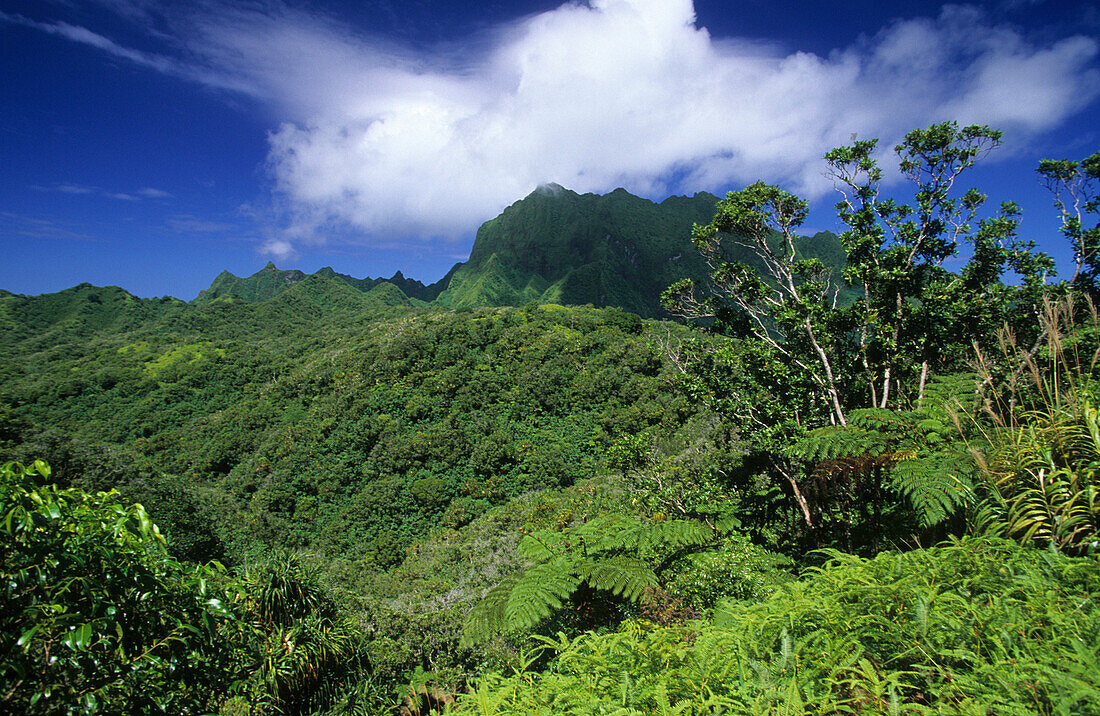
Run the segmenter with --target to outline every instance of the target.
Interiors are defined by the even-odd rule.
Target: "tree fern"
[[[953,420],[953,412],[967,400],[973,400],[974,376],[964,375],[932,379],[926,389],[924,407],[911,410],[896,410],[875,408],[849,411],[849,425],[826,427],[811,431],[788,447],[787,454],[807,464],[808,483],[803,491],[817,501],[813,508],[819,512],[827,511],[841,490],[851,491],[854,485],[871,481],[880,488],[884,487],[906,500],[919,525],[924,528],[939,524],[973,500],[973,460],[962,448],[961,434]]]
[[[513,588],[524,574],[520,573],[507,576],[488,592],[472,610],[465,621],[462,640],[464,644],[471,644],[483,641],[500,631],[505,623],[505,609]]]
[[[579,567],[583,570],[584,562],[578,565],[577,560],[569,556],[559,556],[547,562],[535,566],[524,572],[512,588],[504,605],[503,616],[505,629],[510,631],[533,626],[562,606],[563,602],[576,590],[581,580],[578,576]]]
[[[699,520],[669,520],[649,524],[641,542],[642,546],[651,548],[656,546],[679,547],[699,545],[704,544],[713,538],[715,532]],[[726,531],[722,526],[716,526],[718,532]]]
[[[646,562],[632,557],[624,556],[615,556],[607,559],[582,561],[578,566],[581,577],[596,589],[610,592],[617,596],[622,596],[632,601],[637,600],[646,587],[657,586],[657,577]]]
[[[518,548],[521,555],[535,564],[522,572],[509,577],[493,588],[471,612],[464,627],[463,643],[472,644],[485,640],[495,633],[531,628],[563,606],[582,584],[635,602],[646,589],[657,585],[657,575],[646,558],[688,546],[703,544],[714,536],[714,531],[703,523],[693,520],[675,520],[647,523],[621,515],[613,514],[600,517],[563,532],[541,530],[525,535]]]
[[[533,562],[539,562],[547,560],[560,553],[564,546],[564,541],[559,534],[546,531],[540,531],[534,534],[527,534],[521,539],[517,549],[522,557]]]
[[[970,476],[974,468],[972,460],[957,452],[938,452],[933,454],[897,461],[891,472],[890,486],[906,498],[917,516],[922,527],[929,527],[941,523],[958,510],[972,502],[974,486]]]
[[[649,522],[644,522],[621,515],[608,515],[593,520],[574,529],[573,534],[583,539],[589,553],[629,551],[645,553],[661,548],[677,548],[685,546],[704,544],[714,537],[714,531],[701,521],[692,519],[679,519]]]

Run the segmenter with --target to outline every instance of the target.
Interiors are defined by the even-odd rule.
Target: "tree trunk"
[[[776,464],[775,466],[777,470],[788,482],[791,488],[796,501],[801,509],[805,523],[808,528],[813,529],[814,525],[810,508],[796,481],[791,474]]]

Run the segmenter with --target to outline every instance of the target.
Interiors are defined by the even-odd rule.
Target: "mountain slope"
[[[691,241],[692,225],[710,223],[719,198],[702,191],[690,197],[678,195],[657,203],[618,189],[606,195],[580,194],[553,184],[542,186],[479,227],[468,261],[456,264],[443,278],[429,286],[398,273],[389,279],[353,277],[326,267],[308,276],[299,270],[280,270],[272,263],[245,279],[224,271],[192,303],[199,305],[232,302],[259,303],[271,300],[314,278],[342,284],[370,299],[371,308],[436,305],[454,308],[524,305],[531,302],[570,305],[614,306],[646,317],[665,317],[658,298],[667,287],[685,277],[704,278],[709,271]],[[842,266],[845,255],[835,235],[825,231],[803,240],[799,249],[833,267]],[[731,245],[726,259],[745,262],[761,270],[762,266],[751,252]],[[351,294],[339,293],[347,301]]]
[[[203,291],[194,299],[193,303],[200,304],[211,302],[215,300],[240,300],[248,302],[259,302],[271,299],[305,278],[305,274],[298,270],[279,270],[270,260],[261,270],[246,278],[238,277],[228,271],[224,271],[216,277],[210,288]]]
[[[98,287],[83,283],[49,295],[27,296],[4,292],[0,297],[0,336],[8,343],[18,340],[31,339],[45,346],[51,345],[57,335],[86,336],[98,331],[109,330],[119,331],[127,330],[148,320],[161,317],[184,305],[182,301],[170,297],[156,298],[139,298],[116,286]]]
[[[447,289],[436,300],[446,306],[517,305],[530,301],[575,304],[613,305],[646,316],[660,315],[658,296],[664,288],[685,275],[699,275],[705,270],[690,242],[691,224],[710,222],[718,198],[702,192],[692,197],[673,197],[658,204],[618,189],[606,195],[582,194],[548,184],[511,206],[479,229],[469,260],[456,268]]]

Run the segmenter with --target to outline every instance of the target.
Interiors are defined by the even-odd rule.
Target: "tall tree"
[[[831,418],[842,425],[846,423],[834,360],[836,352],[830,328],[837,311],[837,289],[820,260],[803,258],[796,247],[797,231],[809,213],[805,201],[777,187],[758,182],[739,192],[731,192],[718,204],[712,224],[694,227],[692,239],[711,271],[710,284],[701,293],[695,280],[686,278],[669,288],[661,298],[670,312],[688,318],[717,320],[720,326],[747,331],[777,356],[808,374],[831,405]],[[728,260],[726,242],[731,241],[755,255],[766,272],[765,276],[746,263]]]
[[[874,155],[878,140],[863,140],[827,152],[828,174],[844,197],[837,205],[838,217],[848,228],[840,237],[847,253],[846,281],[861,288],[861,297],[853,307],[858,338],[858,363],[863,375],[863,405],[882,408],[922,402],[931,364],[943,362],[945,351],[954,345],[965,347],[1001,324],[1013,299],[1020,293],[1037,294],[1053,266],[1048,258],[1036,253],[1034,243],[1018,240],[1019,208],[1012,202],[1003,203],[996,215],[977,219],[987,197],[977,189],[959,190],[961,174],[1002,143],[1002,132],[982,126],[959,127],[952,121],[910,131],[894,149],[899,158],[899,170],[915,187],[911,204],[883,196],[883,171]],[[946,271],[942,265],[962,252],[971,256],[959,274]],[[1019,291],[1008,291],[1001,280],[1008,269],[1019,275]]]
[[[798,467],[785,462],[775,437],[795,442],[808,431],[825,426],[848,427],[853,409],[920,409],[933,367],[941,372],[964,368],[973,342],[989,335],[1013,314],[1033,313],[1054,264],[1017,235],[1020,214],[1018,206],[1006,201],[995,214],[980,217],[987,197],[976,189],[960,190],[962,174],[1001,143],[1002,133],[984,126],[959,127],[952,121],[909,132],[895,148],[899,171],[914,186],[911,202],[886,195],[876,140],[860,140],[826,153],[828,173],[843,196],[836,209],[847,229],[839,236],[848,259],[840,280],[800,251],[806,240],[795,233],[807,216],[806,202],[780,189],[760,182],[730,194],[718,204],[712,224],[694,229],[693,238],[712,272],[705,280],[682,279],[662,295],[669,311],[686,318],[708,320],[712,327],[741,339],[741,371],[755,372],[753,383],[773,386],[776,401],[797,381],[812,390],[811,408],[789,415],[760,400],[726,400],[746,429],[769,435],[773,466],[790,484],[807,524],[813,526],[812,510],[799,485]],[[727,259],[733,246],[752,251],[765,271]],[[963,254],[968,257],[960,272],[948,271],[946,262]],[[842,291],[856,294],[855,300],[841,302]],[[1019,280],[1009,283],[1002,280],[1011,271]],[[727,380],[731,391],[745,388]]]
[[[838,217],[848,228],[840,236],[848,261],[842,277],[860,296],[849,306],[838,305],[841,287],[820,262],[802,257],[795,232],[808,215],[803,199],[761,182],[731,193],[718,204],[712,224],[694,229],[693,238],[712,271],[705,284],[686,278],[664,293],[666,308],[685,318],[713,320],[718,327],[766,344],[780,358],[810,375],[830,407],[830,422],[845,426],[849,408],[920,404],[932,363],[943,360],[948,346],[966,346],[1000,323],[1015,300],[1040,291],[1053,264],[1029,242],[1018,239],[1019,207],[1006,201],[995,215],[978,218],[987,197],[977,189],[958,190],[961,175],[1001,143],[1002,133],[984,126],[959,127],[952,121],[909,132],[895,148],[901,172],[915,187],[910,204],[883,194],[884,173],[876,156],[877,140],[861,140],[826,153],[827,171],[844,198],[837,204]],[[728,243],[751,250],[767,271],[762,275],[745,264],[726,260]],[[1054,173],[1062,184],[1080,193],[1091,186],[1080,181],[1083,171],[1075,163]],[[958,274],[945,269],[943,263],[964,253],[970,258]],[[1015,287],[1006,287],[1001,278],[1010,270],[1020,278]]]
[[[1038,170],[1048,188],[1054,196],[1055,204],[1061,215],[1063,233],[1069,240],[1074,251],[1074,272],[1070,280],[1070,284],[1095,296],[1100,288],[1100,220],[1092,228],[1086,228],[1087,216],[1100,214],[1100,151],[1082,160],[1041,160]]]

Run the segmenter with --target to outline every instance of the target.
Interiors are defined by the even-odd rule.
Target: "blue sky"
[[[429,0],[346,2],[158,2],[150,0],[5,0],[0,11],[0,235],[6,269],[0,287],[33,295],[87,282],[121,286],[138,295],[192,298],[223,269],[247,276],[268,261],[311,272],[325,265],[358,277],[403,274],[431,283],[468,254],[477,226],[542,183],[555,182],[579,191],[605,192],[620,186],[653,199],[704,190],[720,194],[762,178],[813,200],[809,230],[838,228],[831,208],[837,197],[823,174],[822,153],[852,137],[880,137],[887,148],[910,129],[949,119],[1005,129],[1007,142],[970,177],[996,203],[1010,198],[1024,205],[1024,234],[1065,260],[1053,206],[1033,173],[1040,157],[1081,158],[1100,149],[1100,6],[1095,2],[1060,3],[1020,0],[974,4],[850,0],[846,2],[639,0],[448,2]]]

